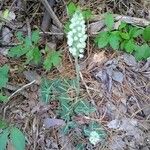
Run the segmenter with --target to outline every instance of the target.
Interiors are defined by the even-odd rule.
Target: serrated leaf
[[[124,46],[126,52],[131,53],[134,51],[134,47],[135,45],[133,40],[130,40],[126,42]]]
[[[145,28],[143,32],[143,36],[144,40],[149,41],[150,39],[150,26],[149,26]]]
[[[35,64],[38,64],[40,62],[41,58],[41,53],[38,47],[35,47],[33,50],[33,54],[32,52],[33,56],[34,57],[32,57]]]
[[[119,49],[120,41],[119,42],[120,38],[120,37],[114,34],[111,34],[109,37],[109,43],[111,47],[115,50]]]
[[[3,131],[0,135],[0,150],[6,150],[7,143],[8,141],[8,137],[9,133],[8,129],[7,129],[3,130]]]
[[[9,98],[1,93],[0,94],[0,102],[6,102],[8,99]]]
[[[77,6],[72,2],[70,2],[67,6],[67,12],[69,16],[73,15],[75,12],[77,8]]]
[[[125,22],[121,22],[120,27],[119,25],[119,30],[120,30],[126,27],[127,24]]]
[[[104,22],[105,22],[106,25],[109,30],[111,30],[113,27],[114,23],[114,19],[113,15],[114,14],[106,13]]]
[[[49,53],[48,54],[44,62],[44,67],[46,70],[50,70],[52,67],[53,66],[57,67],[60,63],[61,61],[61,57],[59,56],[61,56],[59,52],[54,51]]]
[[[82,13],[83,16],[85,20],[89,20],[92,16],[92,11],[89,9],[85,9],[87,10],[83,10]]]
[[[93,112],[97,110],[87,101],[82,100],[78,102],[75,107],[74,111],[78,114],[88,115]]]
[[[16,150],[25,150],[25,137],[23,133],[17,128],[15,128],[15,127],[11,129],[10,136],[12,143],[15,149]]]
[[[5,87],[8,81],[8,77],[9,67],[8,65],[4,65],[3,67],[0,67],[0,89],[3,87]]]
[[[40,35],[38,30],[34,31],[33,30],[31,37],[32,42],[34,42],[34,44],[38,44],[38,43],[40,39]]]
[[[103,48],[107,46],[109,42],[109,34],[106,32],[103,32],[99,33],[99,34],[95,39],[95,44],[96,42],[99,48]]]

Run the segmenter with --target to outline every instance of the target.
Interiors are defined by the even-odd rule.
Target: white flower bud
[[[73,16],[71,20],[71,22],[70,27],[69,25],[70,30],[67,35],[68,40],[67,43],[69,46],[69,50],[71,54],[75,57],[77,56],[78,57],[82,58],[84,57],[83,52],[84,54],[84,50],[86,46],[86,38],[87,40],[86,29],[85,22],[82,14],[78,9]]]

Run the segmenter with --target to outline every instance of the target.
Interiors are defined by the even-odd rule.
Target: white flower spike
[[[80,10],[77,10],[74,14],[71,20],[71,22],[70,27],[69,25],[70,30],[67,35],[68,40],[67,43],[69,46],[69,50],[71,54],[75,57],[83,58],[84,57],[83,52],[84,54],[84,50],[86,46],[86,42],[87,36],[86,31],[86,27],[85,23],[84,18]]]

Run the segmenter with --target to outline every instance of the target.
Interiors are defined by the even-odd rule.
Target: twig
[[[57,26],[61,29],[63,28],[63,26],[61,22],[60,22],[58,18],[55,14],[48,2],[47,0],[40,0],[49,14]]]
[[[36,82],[36,80],[33,80],[33,81],[23,86],[13,93],[8,97],[8,101],[16,94],[29,86]]]

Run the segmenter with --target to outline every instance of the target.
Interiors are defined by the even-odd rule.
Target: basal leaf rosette
[[[84,18],[80,10],[77,10],[74,14],[71,20],[69,21],[71,21],[70,26],[69,25],[70,30],[67,35],[67,39],[68,39],[67,43],[69,46],[69,50],[71,54],[72,54],[74,58],[75,57],[83,58],[84,57],[83,53],[84,55],[84,50],[86,46],[86,42],[87,36],[86,31],[86,27]]]

